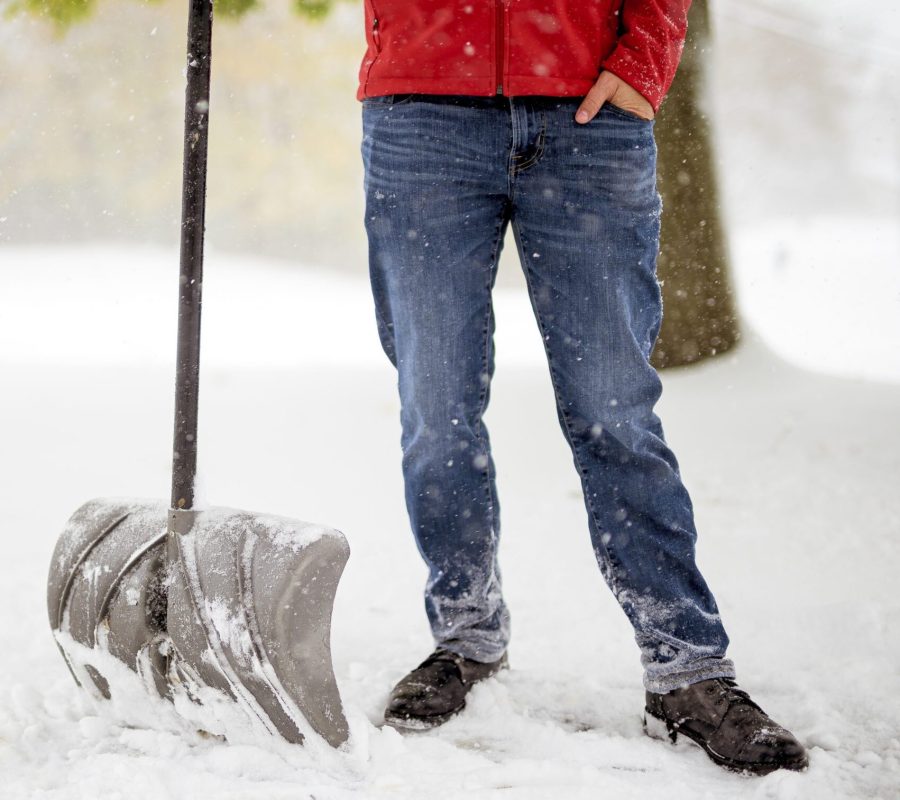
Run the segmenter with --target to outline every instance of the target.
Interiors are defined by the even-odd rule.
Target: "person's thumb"
[[[610,73],[604,71],[583,99],[576,113],[576,121],[583,124],[588,122],[595,117],[606,101],[614,95],[617,88],[616,78]]]

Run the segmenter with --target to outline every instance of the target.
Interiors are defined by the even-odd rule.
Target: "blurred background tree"
[[[0,0],[9,22],[0,26],[0,106],[9,110],[0,133],[0,244],[120,240],[157,245],[175,242],[179,211],[181,108],[183,96],[184,3],[161,0]],[[362,48],[360,0],[215,0],[219,16],[242,19],[241,25],[220,25],[212,102],[209,240],[214,247],[287,259],[291,263],[365,273],[358,106],[353,95]],[[740,228],[783,218],[807,203],[834,213],[866,214],[896,201],[895,188],[876,151],[853,132],[854,117],[819,88],[840,83],[846,71],[827,49],[784,38],[783,30],[736,26],[724,48],[738,48],[745,60],[723,55],[710,75],[731,122],[727,143],[741,164],[728,169],[729,200],[741,210]],[[665,206],[659,266],[666,312],[653,359],[658,368],[691,363],[728,350],[739,338],[711,134],[706,111],[705,65],[709,58],[709,0],[694,0],[683,61],[656,128],[660,154],[659,183]],[[761,106],[760,94],[742,96],[732,88],[742,84],[749,51],[763,85],[773,85],[799,105],[812,128],[833,133],[810,142],[796,136],[792,119]],[[778,170],[761,169],[774,140],[793,154]],[[787,76],[782,67],[786,47],[798,66]],[[892,86],[880,72],[874,76],[886,97]],[[517,280],[511,268],[500,272],[501,283]],[[97,24],[76,25],[93,13]],[[839,181],[834,166],[844,164]]]
[[[73,23],[90,16],[95,9],[97,0],[7,0],[8,13],[14,14],[23,12],[48,19],[60,29],[64,30]],[[214,0],[215,9],[218,15],[224,17],[239,17],[251,10],[261,6],[259,0]],[[295,11],[308,18],[322,18],[330,11],[335,0],[289,0]],[[161,2],[161,0],[146,0],[146,2]]]
[[[656,127],[658,150],[658,183],[663,202],[661,245],[658,263],[658,275],[663,288],[664,311],[662,328],[651,360],[657,368],[689,364],[728,350],[738,341],[740,334],[735,300],[729,273],[727,240],[719,204],[719,188],[711,129],[704,105],[706,95],[705,79],[710,28],[708,0],[694,0],[689,13],[688,35],[681,64],[672,87],[661,109]]]
[[[6,111],[0,130],[0,244],[70,245],[127,242],[133,247],[168,247],[176,243],[179,226],[186,16],[185,0],[0,0],[0,106]],[[207,231],[210,248],[283,260],[286,268],[309,267],[363,273],[366,264],[362,196],[359,105],[354,96],[361,57],[362,23],[360,3],[334,0],[217,0],[216,54],[213,67]]]

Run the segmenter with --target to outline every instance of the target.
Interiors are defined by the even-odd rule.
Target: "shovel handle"
[[[176,509],[190,509],[193,505],[196,468],[201,304],[207,161],[212,22],[213,10],[212,0],[190,0],[189,11],[185,108],[182,209],[175,406],[175,419],[171,508]]]

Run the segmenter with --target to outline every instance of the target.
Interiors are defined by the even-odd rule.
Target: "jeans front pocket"
[[[397,105],[406,104],[414,100],[418,96],[414,93],[397,93],[392,96],[392,105],[396,106]]]
[[[625,119],[646,123],[654,122],[653,120],[644,118],[630,111],[615,105],[608,101],[602,106],[601,111],[605,110],[610,112]]]
[[[390,107],[394,107],[400,105],[404,105],[414,100],[418,95],[414,93],[397,93],[386,95],[367,97],[363,99],[363,104],[376,104]]]

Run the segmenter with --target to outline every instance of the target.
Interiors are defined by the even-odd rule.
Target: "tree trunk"
[[[740,335],[733,293],[728,272],[727,244],[720,214],[713,146],[708,121],[700,106],[704,82],[705,51],[709,36],[709,14],[707,0],[694,0],[689,15],[688,35],[683,58],[676,79],[659,115],[657,127],[659,188],[663,199],[661,245],[658,263],[658,275],[663,288],[664,315],[660,335],[653,352],[652,363],[658,368],[689,364],[728,350],[738,341]]]

